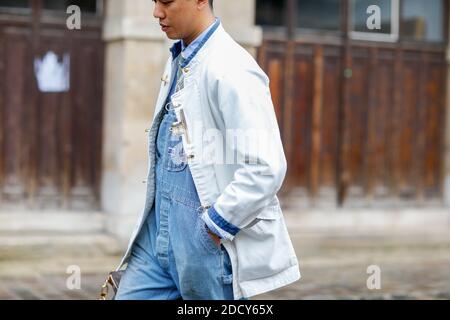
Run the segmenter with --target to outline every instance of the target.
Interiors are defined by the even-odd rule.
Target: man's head
[[[213,0],[152,0],[155,4],[153,15],[158,19],[162,29],[170,39],[182,39],[186,42],[189,43],[195,39],[201,32],[207,26],[214,20],[213,7]]]

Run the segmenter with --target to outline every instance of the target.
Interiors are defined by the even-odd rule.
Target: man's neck
[[[214,23],[215,19],[216,18],[212,15],[211,15],[206,18],[202,20],[202,21],[193,33],[187,37],[183,39],[184,45],[187,46],[191,43],[199,36],[210,26]]]

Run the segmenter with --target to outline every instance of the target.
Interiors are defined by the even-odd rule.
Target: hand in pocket
[[[221,243],[221,239],[215,234],[207,228],[207,231],[209,235],[218,247],[220,247]]]

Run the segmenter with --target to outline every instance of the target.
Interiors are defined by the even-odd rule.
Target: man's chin
[[[166,33],[167,38],[169,38],[171,40],[176,40],[180,39],[178,36],[169,32]]]

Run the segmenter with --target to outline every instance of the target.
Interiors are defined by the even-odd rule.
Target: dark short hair
[[[213,8],[213,0],[209,0],[209,4],[211,8],[212,10]]]

